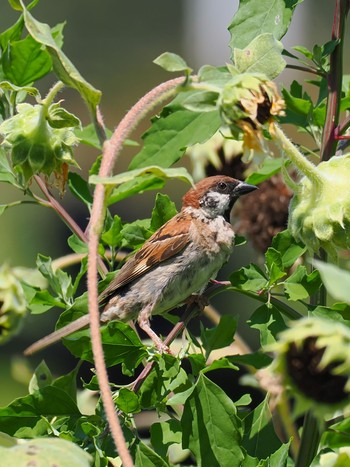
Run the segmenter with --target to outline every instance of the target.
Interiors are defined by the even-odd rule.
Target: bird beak
[[[239,196],[238,197],[249,193],[257,189],[258,189],[258,187],[254,185],[249,184],[244,182],[242,182],[235,188],[234,192],[235,196]]]

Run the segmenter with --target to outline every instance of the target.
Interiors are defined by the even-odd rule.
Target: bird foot
[[[196,304],[200,310],[201,313],[203,310],[209,303],[208,298],[201,294],[192,294],[186,301],[187,305],[190,306],[193,304]]]

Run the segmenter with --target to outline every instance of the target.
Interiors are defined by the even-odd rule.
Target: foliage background
[[[64,51],[87,79],[103,92],[102,107],[107,126],[113,128],[131,105],[150,88],[170,77],[151,61],[166,49],[182,55],[187,62],[196,68],[205,63],[220,65],[228,59],[227,38],[220,36],[229,23],[239,2],[222,0],[185,0],[181,1],[163,0],[117,2],[113,0],[103,0],[97,4],[94,0],[57,1],[47,0],[36,7],[35,14],[39,20],[53,24],[66,20]],[[20,206],[6,212],[1,219],[0,240],[0,263],[6,261],[13,265],[34,266],[37,251],[53,257],[61,255],[68,251],[66,244],[68,232],[53,212],[36,207]],[[56,316],[42,314],[42,328],[31,329],[31,319],[27,319],[27,331],[2,348],[0,360],[0,405],[4,405],[16,397],[27,393],[26,371],[19,357],[25,346],[52,329]],[[298,7],[290,29],[284,41],[286,46],[297,43],[309,46],[329,40],[333,3],[326,0],[309,0]],[[139,217],[146,217],[153,205],[154,192],[142,194],[142,205],[138,197],[118,204],[119,213],[126,220],[133,220]],[[60,371],[71,369],[70,354],[61,346],[46,352],[45,358],[49,366]],[[68,109],[79,116],[87,114],[78,93],[68,89],[64,95]],[[249,262],[253,253],[249,246],[237,249],[228,270],[237,269],[241,264]],[[87,213],[77,212],[78,204],[68,193],[63,202],[76,219],[84,225]],[[6,28],[16,16],[4,0],[0,16],[0,30]],[[83,169],[91,165],[93,155],[84,147],[76,156]],[[175,184],[169,183],[166,188],[174,200],[179,200],[186,188],[180,193],[175,193]],[[2,195],[2,203],[13,200],[11,188],[6,186]],[[44,79],[39,86],[44,96],[52,83]],[[289,82],[288,72],[284,72],[278,79],[278,84]],[[128,152],[118,163],[127,166]],[[253,346],[255,335],[249,335],[248,340]],[[346,62],[344,72],[349,73],[349,62]],[[34,368],[40,357],[32,358]],[[142,133],[144,127],[140,127],[138,134]],[[249,302],[243,306],[249,310]],[[293,78],[299,79],[294,71]],[[242,333],[247,331],[243,326]]]

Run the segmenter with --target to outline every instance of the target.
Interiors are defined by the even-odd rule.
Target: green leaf
[[[53,290],[57,293],[59,297],[67,303],[72,296],[73,290],[71,281],[71,277],[66,273],[59,269],[54,272],[52,268],[52,261],[50,257],[46,257],[39,254],[37,258],[37,265],[38,269],[43,276],[48,280],[49,284]]]
[[[18,467],[34,465],[38,467],[50,466],[65,467],[88,467],[93,465],[93,457],[74,443],[64,439],[50,437],[52,438],[41,438],[29,440],[22,440],[14,446],[10,447],[4,447],[0,446],[0,451],[1,463],[5,466],[17,465]]]
[[[253,367],[253,368],[258,369],[264,368],[269,365],[272,361],[271,357],[261,352],[254,352],[254,353],[243,355],[231,355],[227,357],[230,362]]]
[[[58,102],[51,105],[48,110],[47,120],[52,128],[69,128],[80,127],[81,123],[79,119],[73,114],[69,112],[65,109],[61,107],[61,103]]]
[[[125,323],[118,321],[111,321],[108,325],[101,328],[101,334],[106,364],[108,367],[118,364],[123,363],[126,367],[132,371],[136,368],[147,354],[146,348],[141,342],[135,332]],[[87,328],[86,330],[81,330],[65,338],[63,342],[65,346],[69,349],[72,354],[81,359],[94,363],[91,345],[90,333]]]
[[[52,382],[52,386],[57,388],[65,392],[72,400],[76,402],[77,394],[77,375],[81,365],[80,361],[73,370],[66,374],[57,378]]]
[[[184,153],[186,147],[190,146],[197,143],[202,143],[211,137],[221,127],[221,118],[218,111],[200,113],[191,111],[183,108],[183,103],[190,93],[182,92],[172,103],[165,107],[158,118],[153,120],[152,125],[143,136],[144,141],[144,145],[142,149],[133,159],[129,167],[131,169],[156,165],[163,167],[169,167],[179,160]]]
[[[251,264],[247,267],[243,267],[237,271],[233,272],[230,276],[230,281],[235,288],[240,289],[246,291],[259,292],[268,286],[268,281],[261,270],[255,264]]]
[[[151,230],[154,231],[158,230],[160,227],[177,214],[177,210],[174,202],[172,202],[168,196],[164,194],[158,193],[156,197],[155,205],[152,211],[150,227]]]
[[[269,284],[271,285],[276,283],[280,279],[286,275],[286,272],[284,271],[281,253],[277,250],[269,246],[265,254],[266,266],[268,272],[269,278]]]
[[[188,75],[192,70],[187,64],[183,58],[176,54],[168,52],[164,52],[152,62],[169,72],[178,72],[185,71]]]
[[[273,239],[272,242],[272,247],[276,250],[280,252],[281,256],[283,269],[290,268],[294,264],[296,260],[306,252],[306,247],[302,243],[296,242],[294,238],[288,229],[278,233]]]
[[[51,372],[46,364],[44,360],[43,360],[36,368],[32,377],[29,384],[29,393],[33,395],[33,392],[41,389],[45,387],[50,385],[52,382],[52,376]]]
[[[170,419],[163,422],[153,423],[150,428],[151,438],[151,443],[157,452],[162,458],[166,458],[168,449],[172,444],[181,444],[182,437],[181,426],[179,421],[174,419]]]
[[[326,263],[320,261],[314,260],[314,264],[319,271],[323,282],[328,292],[337,300],[350,304],[350,272],[342,269],[332,264]]]
[[[271,415],[268,402],[268,396],[266,396],[265,400],[249,414],[244,419],[244,435],[242,444],[248,454],[259,459],[264,459],[281,447],[281,443],[274,430],[273,424],[271,420]]]
[[[222,389],[201,374],[191,394],[186,401],[181,421],[181,425],[183,432],[183,448],[189,448],[195,456],[198,465],[205,465],[213,467],[225,466],[236,467],[240,466],[244,456],[240,446],[242,433],[241,421],[237,415],[237,411],[235,405]]]
[[[67,240],[67,242],[72,251],[78,254],[87,254],[88,252],[88,247],[87,243],[86,243],[79,238],[78,238],[76,234],[72,234]]]
[[[294,271],[291,276],[286,279],[284,283],[284,290],[286,294],[288,299],[294,301],[299,300],[303,300],[309,297],[315,293],[320,288],[321,284],[321,279],[318,271],[316,270],[311,273],[312,274],[308,274],[305,265],[299,265]]]
[[[18,186],[16,179],[16,178],[13,173],[7,158],[5,150],[1,147],[0,148],[0,182],[6,182],[11,184],[15,186]]]
[[[40,94],[38,90],[34,87],[28,86],[17,86],[14,84],[8,81],[1,81],[0,84],[0,89],[5,91],[9,91],[17,93],[27,93],[35,97],[40,98]]]
[[[208,373],[208,372],[220,369],[228,369],[236,371],[240,370],[239,369],[239,367],[238,367],[232,363],[228,357],[223,357],[213,361],[210,365],[206,366],[205,367],[202,371],[203,374]]]
[[[247,177],[246,182],[250,184],[257,185],[270,178],[274,175],[280,172],[282,166],[284,162],[282,158],[274,158],[267,156],[264,160],[262,164],[256,171],[252,173]]]
[[[206,358],[208,358],[210,354],[213,350],[225,347],[229,345],[233,342],[237,326],[237,321],[232,315],[227,315],[221,316],[219,324],[215,327],[211,329],[201,329],[201,338],[203,346],[206,352]]]
[[[337,423],[332,424],[328,429],[322,436],[322,441],[323,445],[333,449],[339,448],[344,446],[348,447],[350,444],[350,418],[345,418],[347,419],[341,421]]]
[[[234,48],[233,53],[234,63],[240,73],[262,73],[270,79],[274,79],[284,70],[286,63],[282,56],[283,46],[281,42],[277,41],[271,33],[266,33],[257,37],[243,49]]]
[[[1,205],[0,203],[0,216],[10,207],[17,206],[15,205],[20,205],[21,203],[21,201],[15,201],[17,202],[13,202],[8,204]]]
[[[123,245],[131,248],[136,249],[143,245],[143,243],[153,234],[150,230],[150,222],[147,218],[143,220],[138,220],[134,222],[124,225],[121,232],[123,239]]]
[[[141,407],[138,395],[134,392],[126,388],[121,388],[118,392],[118,394],[115,401],[119,409],[126,413],[126,414],[137,413],[141,411]]]
[[[160,456],[144,443],[140,441],[137,445],[135,455],[135,467],[169,467],[169,464],[163,460]]]
[[[269,467],[283,467],[287,465],[288,456],[290,444],[291,441],[287,442],[289,443],[282,444],[280,448],[271,455],[269,459]]]
[[[42,416],[48,417],[61,416],[69,417],[71,424],[81,415],[76,404],[65,392],[58,388],[51,386],[47,386],[29,395],[16,399],[7,406],[0,408],[0,430],[8,434],[13,435],[23,427],[34,427]]]
[[[75,135],[79,138],[80,142],[93,147],[97,149],[102,150],[102,146],[96,132],[95,126],[91,123],[81,129],[79,128],[75,130]],[[108,139],[112,136],[112,131],[108,129],[106,129],[106,135]],[[137,146],[137,143],[134,144]]]
[[[47,311],[53,307],[66,308],[66,304],[51,295],[48,290],[39,290],[35,292],[35,293],[31,300],[30,299],[29,307],[32,314],[40,314]]]
[[[2,58],[2,62],[5,78],[9,80],[18,86],[25,86],[39,79],[49,73],[52,67],[52,62],[49,54],[42,48],[41,44],[28,35],[25,39],[9,43],[7,48]]]
[[[264,33],[272,33],[274,37],[278,40],[282,38],[288,29],[295,6],[301,1],[299,0],[241,0],[239,4],[239,8],[234,17],[228,29],[231,35],[230,45],[232,52],[235,47],[244,48],[256,37]]]
[[[260,333],[260,342],[262,347],[269,345],[275,342],[278,334],[283,330],[286,329],[286,325],[280,313],[276,307],[272,306],[263,305],[256,310],[252,315],[248,322],[251,328],[258,329]]]
[[[24,26],[24,20],[22,14],[15,23],[9,28],[4,31],[0,34],[0,46],[3,52],[4,51],[5,51],[8,46],[9,43],[13,41],[17,41],[21,38]]]
[[[183,106],[187,109],[194,112],[211,112],[216,110],[216,103],[219,95],[217,92],[205,91],[200,91],[192,94],[184,101]]]
[[[101,183],[108,186],[111,185],[117,185],[134,180],[135,177],[146,174],[152,174],[158,177],[166,179],[170,179],[177,178],[183,181],[190,182],[188,183],[193,184],[192,177],[184,167],[174,168],[164,168],[157,166],[149,166],[132,170],[110,177],[101,177],[97,175],[91,175],[89,181],[92,185],[93,184]]]
[[[19,0],[23,9],[23,14],[26,28],[31,36],[40,44],[45,46],[47,51],[50,55],[52,60],[53,68],[59,79],[67,85],[76,89],[90,106],[94,110],[101,98],[101,92],[88,83],[80,74],[65,54],[61,51],[52,34],[50,27],[46,24],[42,23],[35,19],[24,5],[22,0]]]
[[[78,174],[74,172],[69,172],[68,179],[68,185],[71,192],[77,198],[89,207],[90,210],[92,203],[93,199],[90,191],[88,183]]]
[[[117,187],[112,190],[111,194],[109,194],[107,200],[107,204],[110,205],[137,194],[141,194],[145,191],[154,190],[158,190],[163,188],[165,184],[165,179],[157,177],[151,174],[144,174],[146,175],[141,175],[130,181],[123,183]]]
[[[123,225],[121,219],[118,215],[115,215],[113,219],[112,223],[109,229],[103,233],[101,237],[104,243],[105,243],[111,247],[117,247],[121,245],[122,239],[123,238],[122,231]]]

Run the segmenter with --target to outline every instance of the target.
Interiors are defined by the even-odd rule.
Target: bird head
[[[183,208],[190,207],[201,210],[207,218],[214,218],[218,216],[223,216],[229,223],[230,213],[234,204],[240,196],[241,196],[257,189],[257,187],[227,176],[218,176],[208,177],[200,181],[183,196]]]

